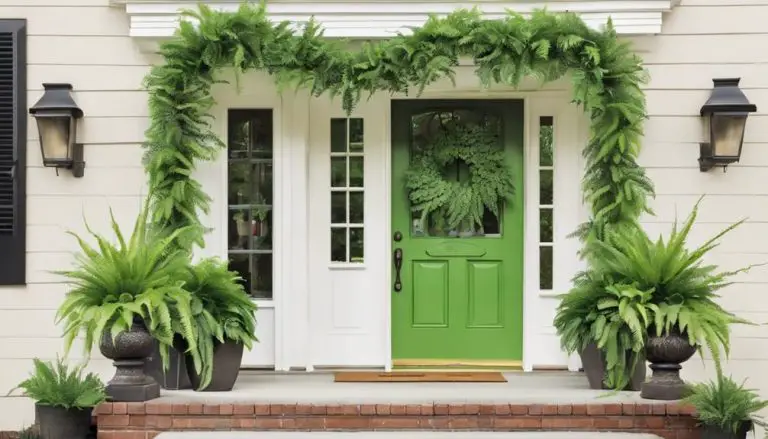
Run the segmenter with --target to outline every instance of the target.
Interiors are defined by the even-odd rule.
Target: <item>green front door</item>
[[[522,359],[523,253],[523,102],[519,100],[397,100],[392,102],[392,247],[393,251],[392,320],[392,352],[394,366],[515,366]],[[438,218],[421,221],[420,213],[412,211],[405,184],[411,158],[417,156],[422,148],[440,148],[439,138],[458,126],[485,130],[504,152],[506,163],[514,176],[515,196],[500,207],[498,217],[486,209],[481,227],[448,230]],[[443,178],[463,180],[467,178],[468,168],[461,163],[450,163]]]

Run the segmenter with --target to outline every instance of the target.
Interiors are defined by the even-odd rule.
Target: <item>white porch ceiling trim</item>
[[[430,13],[445,15],[457,9],[478,7],[488,19],[503,17],[508,8],[526,16],[536,9],[546,8],[554,12],[568,11],[578,13],[590,27],[598,29],[603,28],[610,16],[618,33],[625,35],[653,35],[661,32],[663,14],[671,9],[678,0],[585,0],[579,1],[565,0],[543,1],[520,0],[514,1],[445,1],[424,0],[420,1],[396,0],[334,0],[322,1],[300,0],[273,0],[267,3],[268,14],[276,22],[287,20],[298,24],[306,23],[312,16],[321,24],[327,37],[348,38],[384,38],[393,36],[398,32],[409,33],[408,28],[422,25]],[[130,18],[130,36],[147,41],[171,37],[178,27],[180,10],[197,8],[197,2],[185,0],[111,0],[114,5],[123,5]],[[241,5],[241,0],[202,0],[217,10],[234,11]]]

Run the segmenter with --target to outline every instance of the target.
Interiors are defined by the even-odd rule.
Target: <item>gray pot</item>
[[[193,359],[189,356],[186,357],[187,368],[190,380],[194,389],[202,391],[231,391],[239,374],[240,367],[242,363],[244,348],[242,344],[229,341],[222,343],[215,341],[214,348],[212,378],[208,386],[204,389],[198,389],[201,379],[194,366]]]
[[[169,357],[169,370],[163,370],[159,343],[155,340],[153,352],[147,359],[145,365],[145,372],[157,381],[162,388],[170,390],[191,389],[192,385],[189,378],[185,358],[185,352],[187,349],[187,344],[185,340],[177,334],[174,338],[174,343],[168,353]]]
[[[740,427],[736,433],[729,431],[725,431],[718,427],[717,426],[703,425],[702,430],[701,439],[746,439],[747,435],[753,426],[752,421],[743,421]]]
[[[604,383],[606,364],[604,356],[598,349],[595,343],[590,343],[584,350],[579,353],[581,358],[583,368],[588,380],[591,389],[607,389]],[[636,391],[640,389],[642,384],[645,380],[646,372],[646,362],[643,353],[639,353],[639,357],[635,369],[631,375],[629,384],[624,390]]]
[[[90,433],[91,425],[92,408],[76,409],[68,409],[38,404],[36,404],[35,409],[36,419],[42,439],[86,439]]]

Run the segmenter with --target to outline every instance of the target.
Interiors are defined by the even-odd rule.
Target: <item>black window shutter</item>
[[[25,285],[26,279],[26,147],[27,140],[26,71],[26,20],[20,19],[0,20],[0,285]]]

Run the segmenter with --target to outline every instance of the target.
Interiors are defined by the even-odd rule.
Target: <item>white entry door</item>
[[[350,116],[346,115],[338,101],[322,97],[310,100],[309,131],[309,214],[308,218],[309,256],[309,328],[310,364],[315,367],[352,366],[384,366],[389,355],[389,297],[388,272],[390,265],[388,254],[389,193],[387,132],[388,122],[388,99],[364,100]]]

